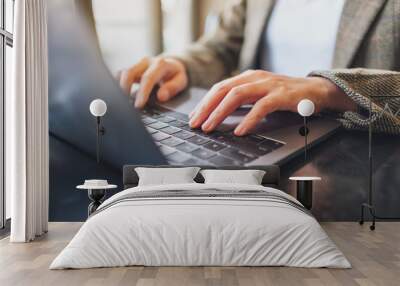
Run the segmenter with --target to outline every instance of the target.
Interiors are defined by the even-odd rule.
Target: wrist
[[[189,78],[190,80],[188,68],[187,64],[184,59],[181,58],[176,56],[168,56],[168,60],[169,59],[175,62],[180,72],[183,73],[187,82],[187,85],[189,85]]]
[[[341,89],[331,81],[325,78],[319,77],[315,77],[316,80],[318,80],[321,86],[322,94],[322,100],[321,109],[330,110],[339,112],[352,111],[357,111],[357,106],[355,102]]]

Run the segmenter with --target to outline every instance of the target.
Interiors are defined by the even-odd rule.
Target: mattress
[[[109,267],[141,265],[148,266],[275,266],[351,268],[350,264],[343,254],[327,235],[313,216],[294,198],[279,190],[263,186],[230,184],[203,184],[193,183],[156,186],[144,186],[127,189],[107,199],[83,225],[75,236],[50,265],[50,269]]]

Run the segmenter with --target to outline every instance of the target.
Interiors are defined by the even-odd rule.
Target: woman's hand
[[[254,104],[252,108],[242,121],[234,131],[234,135],[241,136],[246,134],[252,129],[269,113],[279,110],[283,110],[297,112],[297,105],[301,100],[306,98],[313,101],[318,112],[324,109],[329,109],[339,111],[354,110],[356,106],[354,102],[335,85],[328,80],[318,77],[296,78],[274,74],[263,70],[250,70],[241,74],[223,81],[214,85],[190,115],[190,125],[193,129],[201,127],[204,132],[212,132],[229,115],[242,105],[249,104]]]
[[[163,57],[158,57],[154,58],[144,58],[136,64],[120,73],[119,77],[120,85],[126,93],[130,93],[133,83],[140,83],[140,88],[136,94],[135,105],[136,108],[143,108],[148,101],[152,90],[158,84],[160,87],[157,93],[157,99],[162,102],[167,101],[186,88],[188,84],[188,79],[185,66],[180,61],[173,58]]]

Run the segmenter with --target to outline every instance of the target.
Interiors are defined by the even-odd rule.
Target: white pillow
[[[261,170],[221,170],[207,169],[200,172],[204,178],[206,184],[213,183],[228,183],[241,184],[258,185],[262,185],[262,180],[266,172]]]
[[[200,169],[199,167],[193,167],[171,168],[156,168],[137,167],[135,170],[139,177],[138,185],[141,186],[155,185],[174,184],[195,183],[194,179],[198,173]]]

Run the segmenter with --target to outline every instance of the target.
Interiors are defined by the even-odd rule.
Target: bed
[[[279,166],[225,167],[218,167],[218,169],[257,169],[266,171],[262,178],[262,185],[204,183],[204,177],[199,173],[195,178],[195,183],[175,184],[163,184],[148,186],[138,186],[139,178],[134,165],[128,165],[123,168],[123,178],[124,190],[106,200],[99,208],[84,224],[72,240],[50,265],[50,269],[109,267],[140,265],[149,266],[273,266],[351,268],[350,264],[343,254],[330,239],[310,212],[291,196],[279,190]],[[216,168],[211,166],[201,166],[202,170]],[[172,166],[162,166],[167,169]]]

